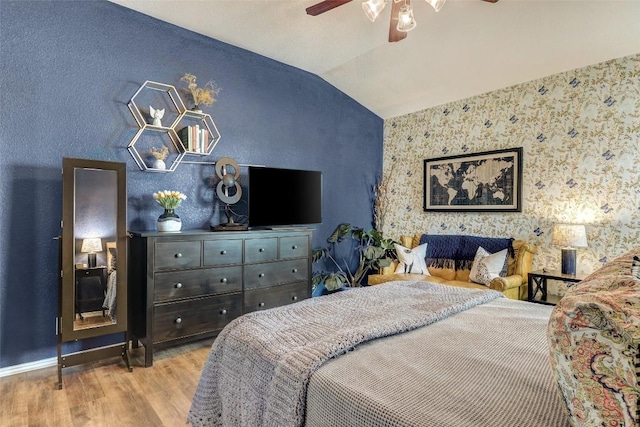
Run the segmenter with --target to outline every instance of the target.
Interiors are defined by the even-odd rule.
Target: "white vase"
[[[165,170],[166,169],[166,165],[164,161],[160,159],[154,159],[151,165],[153,169]]]
[[[182,225],[181,220],[179,216],[175,214],[173,209],[165,209],[164,213],[159,216],[157,223],[157,230],[160,232],[177,232],[181,230]]]

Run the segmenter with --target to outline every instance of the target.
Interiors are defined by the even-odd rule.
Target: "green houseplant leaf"
[[[382,233],[375,229],[367,230],[345,223],[338,225],[327,241],[329,245],[324,248],[314,249],[312,259],[314,264],[324,261],[332,266],[335,271],[315,271],[312,276],[312,283],[314,288],[320,284],[324,284],[328,291],[333,291],[344,286],[359,287],[365,284],[365,280],[370,272],[386,266],[391,265],[391,261],[395,258],[394,239],[384,239]],[[348,239],[352,239],[353,250],[349,251],[346,256],[340,256],[336,246]],[[357,259],[357,267],[352,271],[355,264]]]

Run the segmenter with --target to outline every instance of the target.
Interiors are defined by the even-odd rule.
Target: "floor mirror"
[[[62,167],[63,200],[62,223],[62,235],[60,241],[60,261],[59,314],[57,323],[58,347],[58,388],[62,389],[62,369],[68,367],[101,359],[122,356],[127,368],[131,370],[128,351],[129,343],[127,323],[127,254],[128,240],[126,226],[126,171],[124,163],[71,158],[63,158]],[[63,355],[63,342],[76,341],[119,333],[123,333],[123,342],[86,349]]]

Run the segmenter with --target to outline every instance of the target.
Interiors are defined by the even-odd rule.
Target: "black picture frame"
[[[467,154],[429,159],[424,159],[424,189],[423,208],[425,212],[521,212],[522,184],[522,167],[523,147],[518,147],[471,154]],[[473,192],[473,198],[468,194]]]

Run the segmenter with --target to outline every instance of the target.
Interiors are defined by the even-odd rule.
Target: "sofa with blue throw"
[[[413,236],[401,236],[399,245],[395,246],[399,261],[388,267],[383,268],[379,273],[370,275],[368,279],[368,285],[376,285],[391,281],[404,280],[414,281],[420,280],[470,288],[498,290],[510,299],[527,299],[527,276],[531,269],[533,257],[538,249],[523,240],[515,240],[511,238],[494,238],[466,235],[441,235],[417,234]],[[491,261],[497,261],[500,265],[494,274],[487,275],[487,265]],[[500,259],[494,258],[503,255]]]

